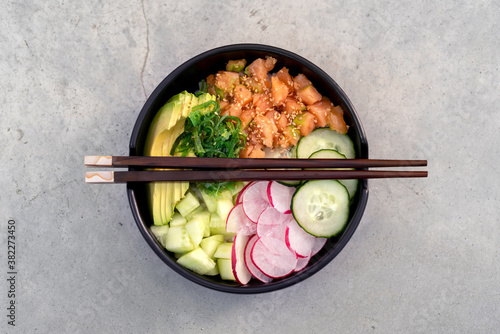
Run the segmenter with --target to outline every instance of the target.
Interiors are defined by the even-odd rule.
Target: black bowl
[[[200,80],[224,68],[228,60],[245,58],[250,64],[254,59],[267,56],[271,56],[277,59],[276,70],[286,65],[292,75],[303,73],[311,80],[320,93],[330,98],[333,103],[342,107],[345,113],[344,118],[349,127],[348,135],[353,140],[358,158],[368,158],[368,146],[364,131],[353,106],[344,92],[330,76],[311,62],[291,52],[271,46],[255,44],[238,44],[220,47],[200,54],[189,60],[177,68],[162,81],[147,100],[138,117],[131,136],[130,147],[130,156],[143,155],[143,149],[149,126],[154,116],[170,97],[184,90],[191,92],[198,90]],[[262,283],[254,279],[249,284],[244,286],[234,282],[224,281],[216,277],[198,275],[177,264],[174,255],[167,251],[156,241],[149,228],[153,224],[147,201],[145,184],[135,183],[129,183],[127,189],[130,206],[138,227],[147,242],[157,255],[170,267],[179,274],[196,283],[209,288],[225,292],[245,294],[261,293],[278,290],[295,284],[313,275],[334,259],[345,246],[355,231],[361,219],[367,202],[368,192],[366,180],[360,180],[357,193],[352,201],[350,218],[347,226],[341,234],[334,238],[330,238],[322,250],[313,257],[306,268],[285,278],[279,279],[269,283]]]

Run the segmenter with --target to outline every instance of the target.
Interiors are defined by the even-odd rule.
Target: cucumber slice
[[[209,226],[210,221],[210,217],[211,215],[209,211],[204,210],[200,212],[195,214],[190,217],[190,221],[197,220],[202,220],[205,227],[203,237],[209,237],[210,235],[210,224]]]
[[[188,192],[185,197],[181,200],[179,202],[176,206],[176,208],[183,217],[187,216],[201,205],[197,197],[190,192]]]
[[[218,258],[231,259],[232,248],[233,246],[233,242],[224,242],[219,244],[213,256],[214,258]]]
[[[196,209],[191,212],[186,216],[185,217],[187,221],[191,220],[192,218],[198,214],[205,212],[207,210],[202,206],[201,205],[196,208]]]
[[[204,236],[207,223],[202,219],[198,218],[192,218],[194,219],[189,220],[185,226],[188,234],[194,246],[197,247],[200,243]]]
[[[279,183],[289,187],[296,187],[300,185],[302,181],[300,180],[279,180],[281,181],[276,181]]]
[[[221,219],[218,215],[217,213],[212,213],[210,217],[210,224],[209,222],[211,236],[212,235],[219,234],[223,234],[223,236],[226,232],[226,222]]]
[[[177,263],[201,275],[203,275],[212,270],[213,270],[216,265],[215,261],[208,256],[201,248],[197,248],[181,256],[177,261]]]
[[[342,154],[335,150],[326,149],[322,149],[311,154],[310,159],[345,159],[346,157]],[[346,187],[349,193],[350,198],[352,199],[357,191],[358,181],[357,179],[350,179],[346,180],[337,180],[341,183]],[[355,170],[352,168],[338,168],[336,169],[351,170]]]
[[[307,232],[318,237],[331,237],[336,235],[344,228],[348,221],[349,215],[349,194],[345,186],[335,180],[314,180],[306,182],[296,190],[292,199],[292,213],[295,219],[302,228]]]
[[[202,198],[209,212],[216,212],[217,206],[217,201],[215,198],[208,194],[203,191],[200,191]]]
[[[223,280],[227,280],[236,281],[236,280],[233,273],[232,267],[232,263],[231,259],[226,259],[221,258],[217,259],[217,264],[220,274],[220,275]]]
[[[313,153],[322,149],[332,149],[337,151],[344,155],[346,158],[351,159],[355,158],[355,152],[352,140],[346,135],[339,134],[339,133],[328,128],[320,128],[313,131],[307,136],[300,139],[297,145],[297,158],[308,158]]]
[[[185,226],[175,226],[170,228],[164,239],[164,247],[169,251],[176,253],[184,253],[192,250],[195,248],[190,238]]]
[[[203,275],[211,276],[214,276],[219,275],[219,271],[218,266],[217,264],[212,270],[210,270]]]
[[[232,199],[232,197],[228,198],[230,199],[221,199],[217,201],[217,207],[216,212],[219,217],[220,217],[225,223],[229,214],[229,213],[234,206]]]
[[[176,212],[172,217],[172,220],[171,220],[169,225],[172,227],[175,226],[182,226],[186,224],[187,222],[186,218],[181,215],[181,214]]]
[[[218,247],[224,240],[224,236],[219,234],[217,235],[213,235],[209,237],[203,239],[200,244],[200,247],[212,258],[216,251]]]
[[[160,244],[164,247],[165,247],[165,239],[169,229],[170,229],[169,225],[165,225],[157,226],[159,225],[154,225],[150,227],[150,229],[154,236]]]

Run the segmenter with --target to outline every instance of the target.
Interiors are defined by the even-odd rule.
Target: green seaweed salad
[[[238,117],[220,114],[220,107],[218,101],[209,101],[193,107],[185,122],[184,132],[175,140],[170,152],[171,155],[179,154],[186,157],[191,151],[198,157],[239,158],[239,152],[246,146],[246,136],[242,131],[242,126],[241,121]],[[228,181],[224,182],[203,182],[197,183],[197,187],[201,190],[215,197],[225,190],[233,190],[236,186],[236,182]]]

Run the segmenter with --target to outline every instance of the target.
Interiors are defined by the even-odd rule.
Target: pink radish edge
[[[294,192],[294,188],[285,186],[275,181],[271,181],[268,185],[266,192],[270,203],[273,207],[282,213],[287,214],[291,214],[291,200]]]
[[[226,231],[232,233],[242,233],[247,235],[251,235],[256,233],[256,224],[249,219],[245,214],[243,209],[242,202],[234,206],[229,213],[226,222]]]
[[[241,284],[245,285],[252,279],[252,275],[247,268],[245,261],[245,249],[249,239],[249,235],[237,234],[234,238],[231,257],[232,268],[233,274],[236,280]]]
[[[244,258],[246,266],[249,271],[252,275],[254,277],[258,280],[264,283],[268,283],[274,280],[270,277],[266,275],[256,267],[251,258],[251,254],[253,247],[255,243],[258,239],[259,238],[257,235],[253,235],[249,240],[245,248],[245,258]]]
[[[311,235],[304,231],[297,223],[294,219],[291,219],[287,226],[285,234],[285,241],[290,250],[296,253],[298,257],[304,258],[311,256],[312,250],[316,242],[317,237]]]
[[[247,217],[253,222],[257,222],[260,215],[270,204],[267,195],[266,191],[269,181],[262,181],[252,183],[252,185],[247,188],[241,198],[244,212]]]
[[[235,204],[238,204],[242,202],[242,196],[246,189],[253,183],[255,182],[250,182],[244,186],[240,192],[239,192],[235,202]]]
[[[281,278],[287,276],[294,271],[297,265],[297,258],[295,254],[289,250],[285,243],[279,240],[263,240],[266,239],[275,239],[271,237],[260,237],[253,246],[251,254],[251,258],[256,267],[266,275],[273,278]],[[273,265],[278,262],[280,266]]]

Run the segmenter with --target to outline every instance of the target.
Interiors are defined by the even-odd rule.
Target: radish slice
[[[251,258],[256,267],[261,270],[264,274],[273,278],[281,278],[293,272],[297,265],[297,258],[295,254],[291,252],[283,241],[270,237],[260,237],[254,244],[251,254]]]
[[[326,243],[328,239],[329,238],[316,238],[316,239],[312,248],[311,255],[311,257],[317,254],[323,247]]]
[[[244,190],[241,198],[243,207],[245,214],[251,221],[256,222],[261,214],[270,204],[267,195],[267,187],[269,182],[268,181],[264,182],[255,182],[250,185]]]
[[[314,245],[317,238],[314,236],[304,231],[304,229],[300,227],[296,221],[293,218],[286,228],[285,239],[287,245],[292,251],[296,253],[298,257],[304,258],[310,256]]]
[[[304,257],[302,258],[298,258],[297,260],[297,264],[294,270],[294,272],[297,272],[305,268],[309,262],[310,261],[310,257]]]
[[[252,235],[256,233],[256,224],[249,219],[245,214],[243,209],[243,205],[241,203],[234,206],[231,210],[226,221],[226,231],[231,233],[235,233],[247,235]]]
[[[242,196],[246,189],[253,183],[255,182],[251,182],[249,183],[243,187],[241,191],[238,193],[235,203],[236,204],[242,203]]]
[[[248,283],[252,277],[251,273],[250,273],[245,264],[245,248],[250,236],[241,234],[237,234],[234,238],[231,256],[232,270],[234,276],[239,283],[244,285]]]
[[[274,181],[269,183],[267,190],[267,194],[269,199],[270,204],[281,213],[290,214],[291,212],[291,200],[293,195],[295,191],[295,187],[288,187],[277,182]]]
[[[268,207],[263,211],[259,217],[257,224],[257,235],[260,237],[270,237],[284,241],[285,241],[285,235],[286,227],[289,221],[289,215],[285,215],[281,213],[277,210],[272,207]]]
[[[253,247],[255,243],[258,239],[259,237],[256,235],[252,236],[251,236],[245,248],[245,253],[244,260],[247,268],[251,275],[260,281],[264,283],[268,283],[272,281],[272,278],[264,274],[261,270],[257,268],[251,259],[251,254]]]

